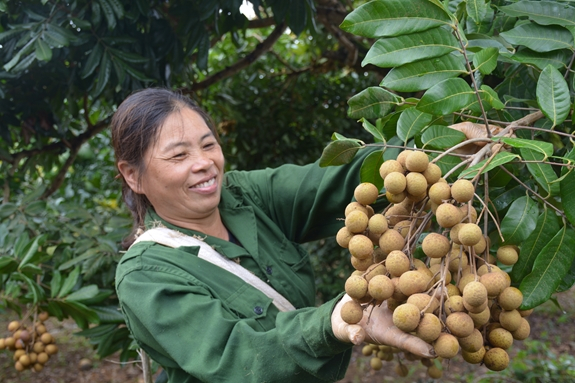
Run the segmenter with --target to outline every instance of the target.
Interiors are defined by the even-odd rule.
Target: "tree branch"
[[[199,90],[207,88],[215,83],[231,76],[237,73],[257,60],[261,55],[270,50],[275,43],[282,35],[286,28],[285,23],[281,23],[273,30],[271,34],[250,53],[232,65],[208,77],[204,80],[200,82],[192,84],[192,86],[184,89],[179,89],[185,94],[189,94]]]

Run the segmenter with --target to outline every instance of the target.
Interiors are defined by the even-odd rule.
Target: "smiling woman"
[[[362,161],[368,150],[347,166],[320,168],[317,163],[302,166],[284,165],[274,169],[224,172],[224,160],[217,136],[208,116],[190,99],[166,89],[149,88],[133,94],[120,105],[112,120],[112,134],[118,169],[122,177],[124,198],[135,217],[134,230],[126,242],[131,245],[120,261],[116,273],[116,289],[127,325],[139,345],[164,368],[171,382],[294,382],[328,382],[343,379],[353,346],[364,340],[374,343],[387,343],[383,327],[374,326],[379,320],[391,319],[391,312],[383,305],[366,314],[359,324],[349,325],[341,320],[340,310],[349,297],[342,295],[315,308],[315,290],[313,270],[308,255],[299,244],[335,235],[342,226],[341,215],[353,195]],[[415,353],[431,357],[431,347],[415,337]]]

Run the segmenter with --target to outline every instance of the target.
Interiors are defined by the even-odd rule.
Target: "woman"
[[[282,312],[273,303],[273,299],[232,273],[202,259],[199,246],[166,246],[150,240],[142,240],[131,246],[117,266],[116,288],[127,325],[140,346],[165,369],[171,382],[331,382],[344,377],[353,344],[364,340],[379,342],[386,337],[376,324],[381,320],[389,320],[389,309],[379,308],[358,325],[348,326],[340,320],[339,309],[347,297],[339,297],[315,308],[314,276],[308,255],[298,244],[334,235],[342,224],[340,218],[357,185],[361,156],[349,166],[321,168],[316,164],[304,166],[285,165],[275,169],[224,172],[224,159],[216,130],[207,115],[191,100],[169,90],[153,88],[134,93],[120,105],[112,120],[112,135],[118,169],[122,177],[124,198],[135,217],[135,229],[142,231],[159,226],[175,230],[179,233],[200,238],[227,260],[234,260],[289,301],[296,309]],[[420,354],[430,353],[426,344],[422,350]]]

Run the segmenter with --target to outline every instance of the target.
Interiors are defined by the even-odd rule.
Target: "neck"
[[[221,219],[221,216],[218,209],[213,214],[199,219],[182,220],[180,219],[172,219],[168,217],[160,217],[164,220],[174,225],[188,229],[200,232],[204,234],[226,240],[229,240],[228,232]]]

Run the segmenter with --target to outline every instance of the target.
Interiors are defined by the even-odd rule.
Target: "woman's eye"
[[[173,156],[172,158],[183,158],[185,155],[185,153],[181,152],[183,153],[179,153]]]
[[[213,148],[216,145],[213,143],[206,143],[208,144],[204,145],[204,148],[207,149]]]

